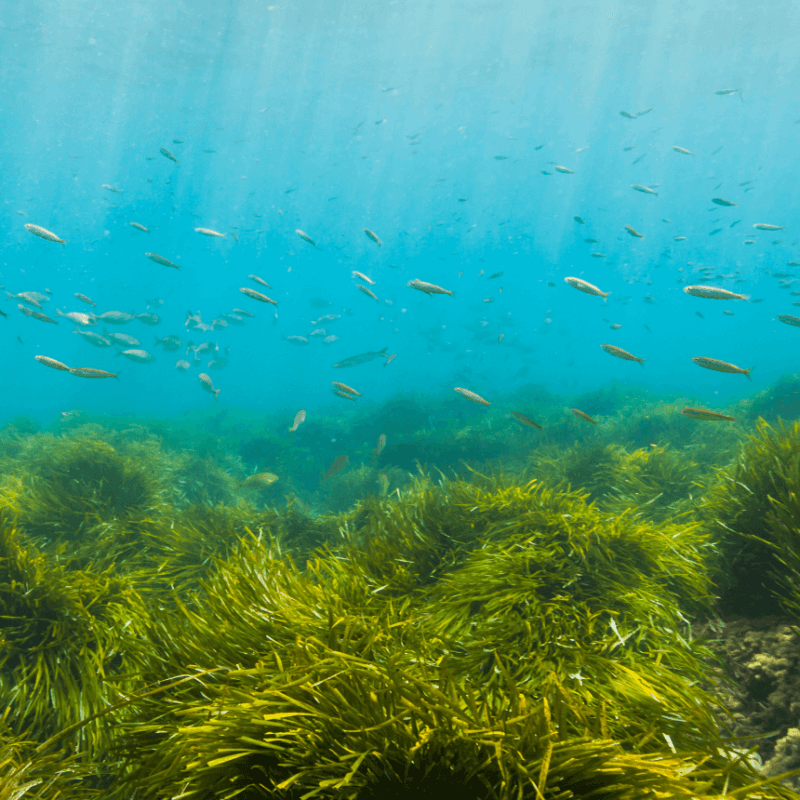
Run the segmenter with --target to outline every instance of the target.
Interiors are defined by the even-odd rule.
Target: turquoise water
[[[759,4],[460,2],[139,2],[120,10],[92,0],[9,4],[0,9],[0,85],[4,138],[0,159],[3,241],[0,280],[6,291],[43,293],[42,309],[58,326],[25,315],[2,294],[3,421],[23,415],[49,426],[64,412],[163,419],[226,412],[261,415],[287,428],[300,408],[313,418],[372,412],[408,393],[433,406],[462,386],[493,404],[469,409],[506,420],[511,408],[536,416],[538,398],[548,391],[572,406],[575,397],[615,384],[714,409],[766,389],[796,370],[800,330],[776,319],[792,312],[800,235],[793,213],[800,114],[796,101],[798,8],[792,3]],[[154,312],[162,322],[104,327],[137,338],[155,361],[139,364],[85,341],[61,313]],[[186,328],[188,310],[208,324],[237,307],[256,316],[206,333]],[[121,374],[117,379],[87,379],[37,363],[34,356]],[[703,282],[749,296],[750,302],[689,297],[682,288]],[[696,367],[692,356],[716,358],[753,371],[751,379]],[[337,369],[336,362],[385,348],[397,358]],[[605,301],[567,286],[572,275],[611,293]],[[362,393],[356,405],[331,394],[331,381],[341,381]],[[599,345],[614,344],[645,360],[642,365],[610,356]],[[406,286],[416,278],[454,292],[429,296]],[[39,225],[65,240],[65,246],[30,235],[24,224]],[[241,287],[264,291],[277,305],[261,303],[240,293]],[[165,353],[154,338],[180,337],[180,350]],[[196,359],[185,351],[189,341],[215,345]],[[208,373],[220,397],[202,391],[199,373]],[[156,252],[181,268],[163,267],[144,256]],[[253,273],[271,284],[268,290],[247,278]],[[633,184],[653,187],[656,196],[631,189]],[[204,237],[199,226],[225,235]]]

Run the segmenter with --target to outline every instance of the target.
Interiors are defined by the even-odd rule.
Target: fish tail
[[[754,368],[755,367],[744,370],[743,371],[743,372],[748,379],[752,381],[752,379],[750,375],[750,373]]]
[[[121,373],[119,372],[114,375],[114,379],[115,379],[119,381],[119,376]]]
[[[215,395],[215,401],[218,401],[218,396],[221,390],[222,389],[216,389],[214,393]]]
[[[644,366],[643,362],[646,360],[642,358],[637,359],[637,360],[640,364],[640,366]]]
[[[381,353],[379,354],[385,355],[387,354],[388,346],[379,351]]]

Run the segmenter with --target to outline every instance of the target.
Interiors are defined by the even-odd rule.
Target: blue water
[[[453,386],[467,387],[503,409],[504,397],[534,384],[567,397],[617,381],[719,408],[797,371],[800,331],[776,319],[800,310],[767,270],[795,272],[786,262],[800,260],[796,214],[800,6],[795,3],[707,2],[360,1],[246,2],[9,2],[0,7],[0,102],[3,141],[0,150],[0,282],[8,291],[51,292],[44,310],[58,326],[27,318],[2,294],[2,421],[23,414],[49,423],[62,411],[166,417],[226,408],[261,413],[328,413],[344,403],[329,392],[332,379],[356,386],[366,406],[408,392],[452,396]],[[139,365],[88,344],[55,311],[143,311],[151,299],[163,298],[158,328],[135,321],[114,330],[134,335],[157,361]],[[230,349],[228,366],[209,373],[207,355],[186,374],[175,368],[188,339]],[[764,302],[704,300],[683,293],[705,265],[724,277],[708,281]],[[184,327],[188,309],[207,322],[237,306],[257,315],[245,325],[198,336]],[[78,366],[120,371],[119,380],[88,380],[42,366],[35,354]],[[690,357],[708,356],[755,368],[751,379],[699,369]],[[343,315],[325,328],[339,340],[300,347],[282,337],[308,335],[326,312]],[[253,272],[269,282],[277,307],[257,303],[238,292]],[[343,370],[331,366],[347,357],[384,348],[398,357]],[[611,293],[606,302],[568,287],[565,276],[578,276]],[[414,277],[454,291],[454,296],[428,296],[405,286]],[[646,360],[643,366],[606,355],[599,344],[615,344]],[[180,335],[182,351],[168,354],[153,346],[154,335]],[[66,240],[64,247],[28,234],[24,223],[40,225]],[[218,403],[200,388],[198,373],[207,371],[221,390]],[[358,291],[352,269],[370,276],[378,302]],[[177,271],[150,262],[143,253],[156,252],[180,265]],[[630,184],[657,185],[657,197],[633,191]],[[226,233],[219,240],[194,233],[196,226]],[[786,226],[776,233],[752,229],[757,222]],[[96,310],[73,299],[74,291],[90,296]],[[710,198],[722,197],[739,205],[720,209]],[[376,231],[381,247],[363,235],[364,227]],[[296,236],[296,228],[311,235],[316,248]]]

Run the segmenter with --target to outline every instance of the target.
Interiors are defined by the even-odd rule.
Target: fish
[[[378,236],[371,230],[365,227],[363,230],[366,236],[374,242],[381,247],[382,243]]]
[[[29,308],[19,303],[16,307],[27,316],[31,317],[40,321],[54,324],[58,324],[57,322],[41,312]]]
[[[655,109],[655,107],[651,107],[643,111],[637,112],[636,117],[639,117],[647,114],[651,112],[651,111]]]
[[[584,225],[585,221],[579,216],[574,216],[573,218],[576,223]]]
[[[337,389],[333,389],[332,392],[335,395],[343,399],[346,399],[351,401],[356,402],[356,398],[353,396],[345,392],[343,392]]]
[[[754,230],[755,229],[769,231],[785,230],[784,226],[779,226],[771,224],[762,223],[758,223],[753,225]]]
[[[37,292],[22,292],[15,294],[6,291],[7,299],[20,299],[24,302],[37,308],[42,311],[43,309],[42,303],[50,300],[47,296]]]
[[[341,455],[336,458],[325,473],[323,473],[323,478],[326,480],[340,472],[345,466],[349,459],[348,455]]]
[[[604,301],[610,294],[610,292],[604,292],[594,285],[576,277],[565,277],[564,279],[567,284],[583,292],[591,295],[603,297]]]
[[[95,307],[96,303],[92,301],[89,297],[81,293],[76,292],[72,295],[81,301],[91,306]]]
[[[564,166],[554,166],[554,169],[558,172],[565,174],[575,174],[574,171]]]
[[[691,360],[699,366],[712,370],[729,373],[737,373],[744,374],[748,379],[752,380],[749,374],[753,368],[743,369],[731,363],[707,357],[693,357]]]
[[[684,148],[677,146],[673,146],[672,148],[673,150],[682,154],[689,155],[694,155],[694,153]]]
[[[601,348],[608,353],[614,356],[625,360],[636,361],[643,365],[645,359],[639,358],[627,351],[614,345],[605,344],[601,344]]]
[[[279,480],[278,476],[272,473],[266,472],[255,473],[249,476],[243,481],[237,481],[239,487],[259,490],[267,488]]]
[[[596,258],[605,258],[606,254],[601,253],[597,252],[592,252],[589,256]]]
[[[337,390],[356,396],[361,396],[361,393],[349,386],[345,384],[335,381],[331,383]]]
[[[178,163],[177,159],[170,151],[165,148],[161,147],[159,151],[163,156],[176,163]]]
[[[362,280],[366,283],[370,285],[375,285],[375,281],[374,281],[363,273],[354,270],[351,274],[354,277],[356,277]]]
[[[297,346],[306,346],[310,344],[309,340],[305,337],[297,335],[290,335],[285,337],[284,336],[285,341]]]
[[[103,184],[102,187],[103,188],[114,193],[121,194],[124,192],[115,187],[111,185],[105,184]]]
[[[677,236],[673,238],[673,241],[684,241],[688,238],[685,236]]]
[[[734,417],[729,416],[706,409],[700,408],[685,408],[680,411],[685,416],[694,419],[712,421],[736,421]]]
[[[386,362],[385,360],[384,367],[385,367],[394,360],[397,356],[397,354],[391,354],[386,357]]]
[[[187,371],[190,369],[191,365],[187,360],[181,359],[176,362],[176,368],[181,371]]]
[[[375,294],[367,287],[361,284],[356,284],[356,287],[365,294],[371,298],[379,302],[379,300]]]
[[[133,347],[138,347],[140,344],[139,340],[132,336],[126,334],[114,332],[108,333],[104,327],[103,331],[103,335],[117,344],[126,345]]]
[[[379,437],[376,448],[372,450],[373,462],[377,461],[378,458],[385,447],[386,443],[386,435],[382,433]]]
[[[586,238],[585,237],[584,242],[590,244],[596,243],[599,241],[593,238]]]
[[[715,95],[721,96],[728,95],[736,93],[740,91],[740,89],[736,88],[738,89],[732,89],[720,90],[715,92]]]
[[[631,236],[639,238],[644,238],[644,236],[636,231],[633,227],[629,225],[625,225],[625,229]]]
[[[69,369],[71,374],[79,377],[100,379],[101,378],[113,378],[118,379],[119,372],[114,373],[99,369],[84,367],[78,367]]]
[[[384,347],[381,351],[369,352],[351,357],[333,365],[334,368],[344,368],[357,366],[371,361],[378,358],[386,357],[387,353],[388,347]]]
[[[155,253],[151,253],[147,252],[145,256],[152,261],[160,265],[176,269],[180,269],[179,265],[178,265],[163,257]]]
[[[722,198],[712,198],[711,202],[715,203],[717,205],[725,207],[736,207],[739,205],[737,204]]]
[[[33,357],[40,363],[57,370],[66,371],[70,371],[70,367],[57,360],[41,355],[37,355]]]
[[[295,232],[298,236],[316,248],[316,244],[307,233],[299,229],[296,229]]]
[[[709,236],[712,236],[717,234],[723,230],[722,228],[716,228],[709,232]]]
[[[105,347],[112,346],[113,343],[110,339],[91,331],[84,331],[77,327],[73,332],[81,335],[86,341],[95,346],[100,347]]]
[[[527,416],[515,411],[511,411],[512,416],[521,424],[525,426],[532,427],[538,429],[542,429],[542,426],[537,423]]]
[[[214,230],[202,227],[198,227],[194,229],[194,231],[206,236],[213,237],[224,238],[226,234],[218,232]]]
[[[576,408],[572,408],[571,411],[574,415],[578,417],[595,425],[597,424],[595,420],[592,419],[589,415],[582,411]]]
[[[218,400],[218,396],[221,390],[214,387],[212,379],[205,373],[200,373],[199,378],[200,383],[203,390],[214,395],[216,401]]]
[[[440,294],[453,295],[453,292],[431,283],[425,282],[418,279],[413,279],[406,284],[408,287],[416,289],[425,293],[430,296],[432,294]]]
[[[794,326],[800,327],[800,317],[795,316],[791,315],[778,315],[777,319],[783,323]]]
[[[294,433],[298,428],[306,419],[306,410],[301,410],[296,413],[292,427],[289,428],[289,432]]]
[[[135,315],[135,318],[144,324],[151,326],[157,325],[161,323],[161,318],[157,314],[150,312],[144,312]]]
[[[273,288],[264,280],[265,279],[253,274],[249,274],[248,278],[261,285],[269,289]]]
[[[482,404],[488,406],[492,405],[483,398],[477,394],[467,389],[460,387],[454,387],[454,391],[466,398],[476,403]]]
[[[54,233],[40,226],[31,223],[27,223],[23,226],[27,231],[38,237],[51,242],[57,242],[65,246],[66,242]]]
[[[632,119],[630,120],[636,119],[636,115],[630,113],[626,111],[620,111],[619,113],[621,117],[622,116],[627,119]]]
[[[733,299],[748,300],[750,296],[742,294],[738,294],[722,288],[709,286],[697,285],[691,285],[684,287],[683,291],[688,294],[694,296],[711,299],[718,299],[729,300]]]
[[[140,363],[149,363],[154,361],[155,357],[146,351],[138,349],[129,349],[127,350],[118,350],[117,356],[123,355],[130,360]]]
[[[114,311],[105,312],[97,317],[109,324],[121,325],[126,324],[136,317],[134,314],[114,310]]]
[[[487,278],[489,279],[495,279],[500,277],[504,274],[501,270],[501,272],[498,272],[494,273]]]
[[[169,352],[178,350],[181,346],[181,342],[180,338],[174,335],[169,335],[162,338],[155,337],[155,346],[161,345],[165,351]]]
[[[73,322],[80,326],[87,327],[96,325],[97,319],[94,315],[86,314],[79,312],[61,312],[58,308],[56,311],[56,316],[64,317],[69,319]]]
[[[632,184],[630,187],[639,192],[650,194],[658,196],[658,192],[655,191],[646,186],[641,185],[637,184]]]
[[[133,227],[144,232],[149,233],[149,230],[143,225],[139,223],[135,222],[130,222],[129,224]]]
[[[246,287],[243,287],[238,290],[242,293],[253,299],[255,299],[265,303],[269,303],[275,305],[278,303],[265,295],[250,288]]]

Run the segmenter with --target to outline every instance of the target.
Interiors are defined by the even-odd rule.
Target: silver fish
[[[332,366],[335,368],[344,368],[357,366],[382,357],[386,357],[388,348],[387,346],[380,351],[364,353],[346,359]]]

